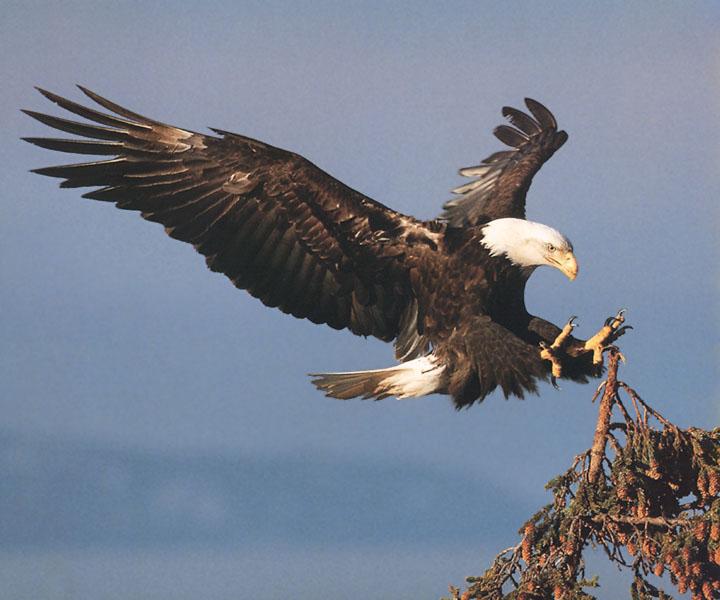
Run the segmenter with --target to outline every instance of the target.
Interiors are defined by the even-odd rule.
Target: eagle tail
[[[427,355],[386,369],[349,372],[311,374],[313,384],[319,389],[325,392],[326,396],[339,399],[362,398],[379,400],[393,395],[399,399],[422,396],[437,392],[443,392],[446,386],[444,375],[445,367],[432,355]]]

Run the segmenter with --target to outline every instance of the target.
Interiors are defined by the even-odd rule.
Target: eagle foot
[[[559,351],[561,351],[567,343],[569,337],[573,330],[577,325],[575,322],[577,316],[572,316],[555,339],[550,345],[544,342],[540,342],[540,355],[541,359],[550,361],[552,366],[551,373],[551,381],[556,387],[556,379],[560,378],[562,374],[562,363],[558,357]]]
[[[593,352],[593,364],[598,365],[603,363],[603,352],[607,349],[621,336],[632,327],[624,325],[626,309],[620,309],[615,316],[607,318],[603,327],[592,337],[585,342],[584,349],[589,352]]]

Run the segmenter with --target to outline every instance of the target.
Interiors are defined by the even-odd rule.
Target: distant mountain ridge
[[[478,521],[487,525],[487,540],[514,530],[516,523],[507,521],[527,508],[510,499],[500,506],[497,488],[417,463],[389,464],[378,461],[289,456],[284,458],[223,454],[186,455],[136,450],[123,450],[98,444],[56,440],[0,432],[0,548],[75,546],[141,546],[216,545],[243,546],[267,542],[310,544],[351,544],[426,543],[460,541],[477,536]],[[469,513],[483,506],[498,513],[469,518]]]

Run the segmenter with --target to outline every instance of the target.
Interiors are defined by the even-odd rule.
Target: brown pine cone
[[[704,541],[708,532],[708,524],[705,519],[698,520],[693,529],[693,533],[695,538],[698,542]]]

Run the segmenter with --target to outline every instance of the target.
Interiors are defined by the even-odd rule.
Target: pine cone
[[[720,491],[720,474],[715,470],[711,470],[708,474],[708,493],[712,496],[716,496]]]
[[[682,568],[680,563],[677,559],[673,558],[670,563],[669,566],[671,571],[675,577],[680,578],[682,574]]]
[[[705,539],[708,532],[708,524],[706,520],[700,519],[695,525],[693,529],[693,533],[695,538],[698,542],[703,542]]]
[[[696,578],[700,578],[702,575],[702,567],[701,563],[697,562],[693,562],[695,563],[690,564],[688,568],[688,571]]]
[[[705,600],[713,600],[713,588],[712,584],[708,581],[704,581],[702,585],[702,593]]]
[[[678,591],[679,593],[683,594],[688,591],[688,586],[687,579],[683,577],[678,577],[678,585],[677,583]]]
[[[643,554],[649,558],[655,558],[656,554],[656,547],[652,540],[648,538],[644,538],[642,545],[642,550]]]
[[[528,564],[531,558],[533,541],[534,539],[535,527],[533,523],[529,523],[525,526],[524,535],[521,548],[522,550],[522,559]]]
[[[705,472],[700,472],[696,483],[697,489],[700,493],[700,499],[703,500],[708,496],[708,479]]]
[[[710,538],[711,540],[716,542],[720,541],[720,524],[719,522],[715,522],[711,524],[710,531]]]

